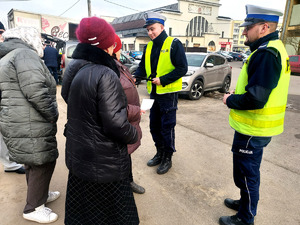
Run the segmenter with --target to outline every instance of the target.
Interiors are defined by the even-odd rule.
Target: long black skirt
[[[139,224],[139,219],[137,210],[132,190],[129,183],[128,179],[110,183],[96,183],[83,180],[69,173],[66,197],[65,218],[65,224],[70,225],[135,225]]]

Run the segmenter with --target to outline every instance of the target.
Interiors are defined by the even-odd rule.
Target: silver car
[[[186,53],[187,60],[188,64],[188,71],[185,76],[182,77],[182,90],[178,93],[188,95],[189,99],[194,100],[200,99],[205,91],[217,90],[223,93],[228,92],[231,82],[232,67],[228,63],[226,59],[222,56],[218,54],[212,53]]]
[[[72,55],[76,47],[79,42],[77,41],[66,41],[66,42],[63,49],[63,53],[61,58],[62,72],[62,77],[63,79],[65,69],[66,69],[69,63],[72,59]]]
[[[77,41],[73,41],[67,41],[64,46],[61,60],[62,70],[62,78],[63,78],[65,70],[72,59],[72,55],[76,47],[79,42]],[[128,67],[130,73],[133,74],[134,74],[137,68],[140,61],[141,60],[136,60],[130,56],[126,54],[125,54],[122,50],[120,59],[121,63],[127,67]]]

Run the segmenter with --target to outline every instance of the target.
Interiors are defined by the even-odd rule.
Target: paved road
[[[166,175],[157,175],[154,168],[147,167],[146,162],[154,155],[155,149],[149,131],[149,113],[143,116],[141,123],[143,133],[142,146],[132,155],[133,161],[134,178],[137,183],[143,185],[147,192],[143,195],[135,195],[136,202],[141,220],[141,225],[213,225],[218,224],[218,217],[225,215],[233,215],[235,212],[225,207],[222,200],[227,197],[238,197],[239,193],[234,185],[232,177],[232,155],[230,151],[233,135],[233,130],[229,128],[228,121],[229,110],[222,103],[222,95],[217,92],[208,93],[198,101],[190,101],[183,98],[179,98],[179,106],[176,130],[176,146],[177,150],[173,158],[173,167]],[[300,125],[300,92],[299,88],[300,76],[292,76],[288,107],[286,115],[285,131],[282,135],[275,137],[265,151],[261,168],[262,181],[261,186],[261,198],[255,224],[264,225],[276,224],[281,225],[300,225],[300,168],[299,164],[300,158]],[[0,225],[25,225],[33,223],[23,220],[22,216],[26,193],[25,176],[14,174],[6,174],[0,165]],[[59,220],[52,224],[63,225],[65,192],[68,172],[64,163],[64,146],[65,140],[62,134],[64,125],[66,121],[66,106],[58,93],[60,117],[58,123],[58,144],[60,155],[51,184],[51,189],[61,191],[62,195],[59,199],[47,205],[59,214]],[[233,62],[233,88],[240,69],[240,62]],[[146,86],[143,82],[138,88],[141,98],[149,98],[146,92]]]

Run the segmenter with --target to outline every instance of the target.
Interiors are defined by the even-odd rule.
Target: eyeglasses
[[[258,24],[254,24],[247,26],[245,26],[244,31],[247,32],[257,25],[262,25],[266,23],[256,23]]]

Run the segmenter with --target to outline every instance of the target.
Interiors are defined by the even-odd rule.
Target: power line
[[[61,14],[58,16],[62,16],[64,14],[76,5],[80,0],[79,0],[76,2],[70,7]]]
[[[125,8],[135,11],[139,12],[143,12],[142,11],[131,8],[117,3],[106,0],[103,1],[105,1],[112,4]]]

